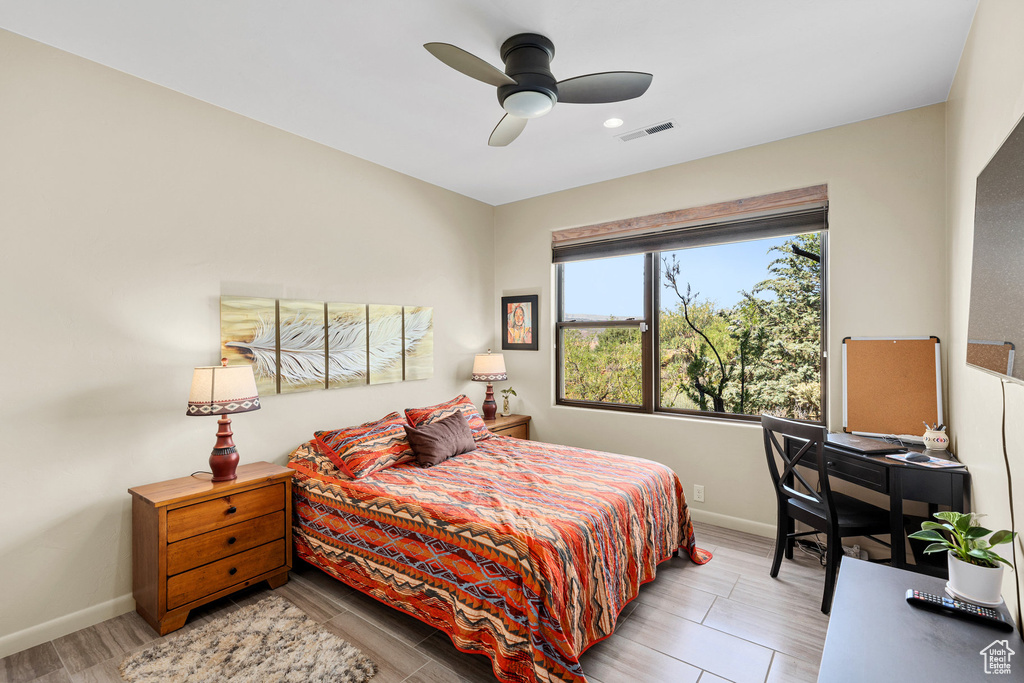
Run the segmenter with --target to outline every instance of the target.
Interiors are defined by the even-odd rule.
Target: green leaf
[[[1014,534],[1007,530],[1001,530],[993,533],[991,537],[988,540],[990,546],[993,546],[1009,542],[1012,540]]]
[[[1007,560],[993,552],[988,551],[988,553],[992,559],[997,560],[995,561],[1001,562],[1012,568],[1014,566]]]
[[[964,532],[964,537],[968,539],[976,539],[993,533],[992,531],[987,529],[983,527],[971,527]]]
[[[968,552],[969,556],[983,561],[988,567],[996,567],[996,561],[1001,559],[996,555],[987,550],[979,549],[973,549]]]
[[[964,514],[953,511],[941,511],[934,514],[933,517],[954,524],[957,522],[960,517],[964,516]]]
[[[950,525],[946,524],[941,524],[927,520],[922,522],[921,526],[922,530],[941,529],[951,529]]]
[[[930,554],[940,552],[948,551],[949,547],[943,543],[932,543],[925,548],[923,552],[926,554]]]
[[[972,527],[971,520],[971,516],[967,514],[962,514],[954,523],[954,525],[961,534],[966,534]]]
[[[946,539],[939,533],[933,530],[923,530],[921,531],[915,532],[909,535],[909,538],[920,540],[931,541],[942,543],[947,543]]]

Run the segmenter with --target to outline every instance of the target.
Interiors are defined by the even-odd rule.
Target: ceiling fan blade
[[[653,77],[650,73],[620,71],[589,74],[564,80],[557,83],[558,95],[558,102],[573,103],[608,103],[632,99],[643,95],[651,84]]]
[[[499,122],[494,129],[489,137],[488,144],[495,147],[506,146],[516,139],[524,129],[529,119],[517,117],[507,113]]]
[[[516,81],[501,71],[485,61],[462,49],[450,44],[435,42],[431,42],[423,45],[431,54],[450,67],[468,76],[494,86],[509,85],[515,85]]]

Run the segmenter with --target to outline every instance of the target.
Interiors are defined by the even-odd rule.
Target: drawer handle
[[[237,510],[236,506],[232,506],[227,509],[226,513],[228,514],[232,514],[236,512]]]
[[[237,539],[234,537],[230,537],[227,541],[228,544],[231,545],[235,543]]]
[[[229,574],[232,575],[233,575],[237,572],[237,568],[233,567],[229,570]]]

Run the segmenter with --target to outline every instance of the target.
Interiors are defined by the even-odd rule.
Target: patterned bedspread
[[[680,481],[668,467],[647,460],[491,435],[477,443],[477,450],[426,469],[411,463],[392,467],[360,480],[350,480],[308,442],[296,450],[288,463],[295,472],[295,542],[299,556],[340,580],[447,633],[460,650],[489,655],[497,678],[507,682],[585,681],[578,657],[587,647],[611,634],[619,612],[636,594],[640,585],[654,578],[657,565],[682,546],[695,563],[707,562],[711,555],[695,547],[693,532]]]

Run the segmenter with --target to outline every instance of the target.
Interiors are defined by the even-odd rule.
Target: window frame
[[[652,278],[652,259],[655,252],[644,253],[644,317],[640,319],[614,320],[591,320],[575,322],[564,322],[564,264],[557,264],[557,284],[556,321],[554,333],[556,361],[556,404],[605,409],[638,413],[652,413],[653,379],[650,374],[652,348],[648,338],[652,328],[652,299],[650,292],[653,285]],[[641,381],[641,405],[611,403],[564,398],[562,347],[562,334],[564,329],[592,329],[614,327],[640,327],[641,361],[642,372]]]
[[[654,361],[660,356],[661,251],[644,252],[644,318],[625,320],[591,320],[576,322],[564,322],[564,262],[555,263],[556,271],[556,319],[554,331],[555,361],[555,405],[644,414],[730,420],[745,422],[759,422],[761,416],[665,407],[660,406],[661,389],[660,364]],[[567,329],[585,329],[640,326],[641,356],[641,405],[620,404],[564,398],[562,333]],[[821,241],[820,267],[821,289],[820,309],[821,331],[819,346],[820,372],[820,419],[816,421],[800,420],[808,423],[824,425],[827,417],[828,375],[828,229],[818,230]]]

